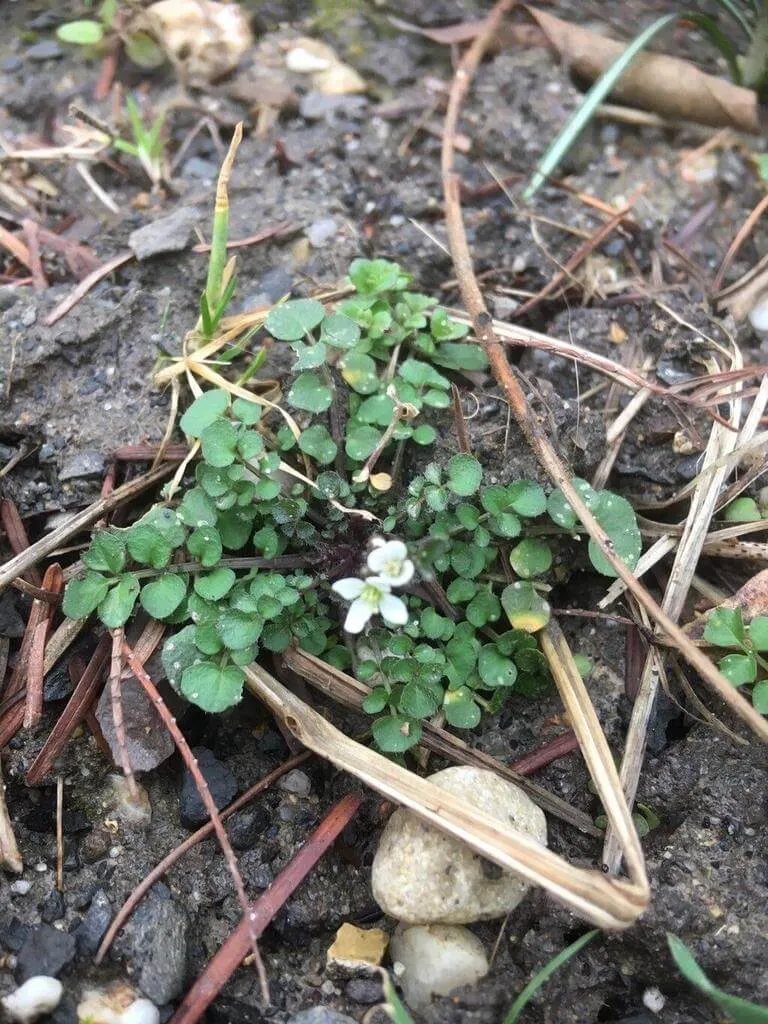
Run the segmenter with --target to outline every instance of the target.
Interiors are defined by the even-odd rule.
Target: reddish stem
[[[512,765],[512,769],[520,774],[528,776],[563,756],[571,752],[579,749],[579,743],[575,734],[571,729],[566,732],[525,755]]]

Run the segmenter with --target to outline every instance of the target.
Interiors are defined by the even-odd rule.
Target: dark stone
[[[64,895],[55,888],[45,899],[39,907],[42,921],[47,924],[51,924],[55,921],[63,918],[65,911]]]
[[[78,1024],[77,1006],[77,1002],[73,995],[65,992],[59,1004],[50,1016],[45,1019],[52,1024]]]
[[[39,62],[54,59],[60,59],[63,55],[63,51],[60,45],[55,40],[51,39],[39,42],[31,46],[26,52],[27,59]]]
[[[17,962],[14,972],[15,979],[20,984],[36,975],[57,976],[74,958],[76,950],[76,942],[74,936],[60,931],[46,924],[41,924],[31,929],[17,955]]]
[[[318,1006],[300,1012],[289,1018],[287,1024],[355,1024],[354,1019],[331,1008],[323,1006]]]
[[[178,997],[183,990],[186,978],[188,917],[183,907],[173,900],[161,899],[150,899],[140,906],[134,917],[133,954],[138,984],[143,993],[157,1005],[162,1005]]]
[[[383,999],[382,985],[380,979],[366,978],[353,978],[347,984],[345,988],[345,992],[348,998],[354,1002],[366,1005],[370,1005],[379,1002]]]
[[[305,772],[298,769],[293,769],[280,779],[277,784],[277,788],[285,792],[289,793],[302,797],[308,797],[311,791],[311,781]]]
[[[216,806],[220,809],[230,803],[237,793],[238,788],[236,780],[230,770],[216,758],[208,748],[193,748],[193,753],[197,760],[200,769],[207,783]],[[195,829],[208,821],[209,817],[191,774],[188,770],[185,770],[180,800],[180,819],[183,826],[189,829]]]
[[[229,830],[230,838],[233,848],[237,850],[244,850],[251,849],[271,822],[271,816],[265,808],[257,807],[239,814],[233,819]]]
[[[89,864],[95,863],[106,857],[109,850],[112,844],[112,837],[104,829],[96,828],[86,836],[80,846],[80,854],[84,863]]]
[[[4,918],[0,923],[0,943],[7,950],[12,953],[18,953],[22,947],[29,933],[30,927],[22,923],[18,917],[13,916],[8,922]]]
[[[131,678],[124,681],[121,686],[126,750],[129,761],[135,771],[151,771],[174,753],[175,745],[159,714],[138,680]],[[105,738],[112,751],[115,762],[119,763],[120,751],[112,706],[111,692],[108,686],[103,692],[97,704],[96,715]]]
[[[87,913],[75,933],[78,956],[92,956],[96,951],[112,919],[112,910],[110,902],[103,889],[99,889],[94,895]]]
[[[94,450],[82,450],[71,455],[66,458],[59,473],[59,480],[63,482],[73,479],[100,477],[105,473],[106,459],[101,452]]]
[[[218,167],[216,163],[197,156],[194,156],[185,162],[182,168],[181,175],[184,178],[191,178],[199,180],[206,180],[213,181],[217,178],[218,172]]]
[[[98,889],[96,885],[91,884],[83,890],[77,891],[70,896],[70,903],[73,909],[77,911],[81,911],[85,910],[89,907],[94,896]]]
[[[11,595],[6,592],[0,598],[0,635],[9,639],[16,639],[22,637],[25,631],[25,623],[17,611]]]
[[[62,700],[68,698],[74,688],[69,673],[68,659],[64,659],[57,664],[46,676],[44,682],[44,696],[45,702],[56,701]]]

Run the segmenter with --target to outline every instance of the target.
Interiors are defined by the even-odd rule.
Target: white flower
[[[374,614],[380,614],[388,626],[404,625],[408,619],[407,607],[401,599],[391,594],[389,580],[376,576],[365,579],[353,578],[344,578],[333,584],[332,590],[345,599],[352,602],[347,613],[344,628],[347,632],[355,634],[360,633]]]
[[[401,540],[391,540],[374,547],[368,556],[367,561],[368,569],[380,578],[386,580],[391,587],[398,587],[406,585],[412,579],[414,572],[413,562],[407,558],[407,547]]]

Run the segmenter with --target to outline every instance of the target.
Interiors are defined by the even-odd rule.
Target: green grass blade
[[[513,1003],[504,1019],[503,1024],[515,1024],[528,1003],[533,996],[549,979],[558,969],[592,940],[598,933],[600,929],[595,929],[586,933],[555,956],[539,971],[523,989]]]
[[[138,149],[145,148],[146,131],[142,119],[140,110],[133,96],[129,94],[126,97],[126,108],[134,139]]]
[[[592,117],[596,109],[610,93],[619,79],[642,50],[666,27],[680,19],[681,15],[675,14],[667,14],[656,20],[641,33],[635,39],[592,86],[571,118],[546,152],[540,162],[523,194],[523,200],[528,201],[554,172],[562,160]]]
[[[394,1024],[415,1024],[412,1017],[399,998],[393,984],[388,972],[381,970],[385,997],[386,1001],[384,1005],[385,1012],[387,1013]]]
[[[731,77],[736,84],[741,85],[742,81],[741,69],[739,65],[737,51],[726,34],[721,30],[713,19],[707,15],[694,13],[688,13],[685,19],[693,22],[708,36],[710,40],[723,56],[727,63]]]
[[[668,933],[667,940],[671,954],[679,970],[691,984],[715,1003],[721,1011],[729,1016],[737,1024],[768,1024],[768,1007],[763,1007],[738,997],[732,996],[715,986],[698,964],[688,947],[675,935]]]
[[[228,184],[238,146],[242,138],[243,125],[239,123],[235,129],[229,149],[221,168],[217,185],[208,272],[205,292],[210,310],[214,310],[218,307],[222,291],[222,280],[227,258],[227,249],[229,214]]]

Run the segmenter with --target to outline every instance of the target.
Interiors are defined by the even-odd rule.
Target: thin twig
[[[57,799],[56,810],[56,844],[57,866],[56,874],[57,884],[57,890],[62,893],[64,888],[63,879],[64,851],[63,834],[63,814],[64,792],[64,781],[62,775],[57,776],[56,795]]]
[[[452,407],[454,423],[459,451],[467,453],[471,451],[466,422],[462,408],[461,397],[457,387],[452,382],[451,387]]]
[[[733,239],[716,273],[711,290],[713,294],[720,291],[725,276],[730,266],[744,243],[765,211],[768,207],[768,195],[764,195],[748,216]]]
[[[270,1002],[268,983],[264,966],[258,947],[255,916],[249,904],[235,855],[226,832],[221,822],[220,814],[201,769],[175,719],[160,695],[155,685],[131,647],[124,641],[122,645],[123,656],[131,670],[143,687],[172,737],[187,768],[191,774],[206,810],[209,816],[229,869],[248,927],[261,988],[263,1002],[266,1007]]]
[[[141,900],[157,881],[162,878],[183,855],[212,833],[215,828],[214,823],[209,820],[166,855],[132,892],[116,915],[106,933],[95,957],[95,964],[100,964],[118,933],[134,912]],[[290,758],[252,786],[219,814],[220,820],[223,822],[266,790],[279,778],[311,757],[311,751],[305,751]]]
[[[111,706],[114,725],[116,742],[121,766],[126,780],[131,798],[135,803],[139,798],[139,790],[131,764],[128,750],[123,711],[121,691],[121,677],[123,672],[122,647],[124,640],[124,631],[121,627],[112,631],[112,645],[110,675]]]
[[[467,51],[455,73],[446,114],[442,154],[442,171],[447,232],[457,279],[477,337],[485,349],[491,368],[524,435],[540,462],[571,507],[612,568],[690,663],[729,706],[764,741],[768,742],[768,723],[730,683],[663,610],[617,555],[613,543],[572,484],[572,476],[551,444],[530,406],[499,341],[475,278],[460,206],[459,179],[455,172],[453,140],[463,99],[490,39],[501,18],[511,5],[512,0],[502,0],[494,8],[486,23],[487,27]]]
[[[111,273],[131,260],[135,258],[134,252],[130,251],[119,254],[95,270],[86,277],[55,307],[44,321],[46,326],[51,326],[64,316],[97,284]]]
[[[45,652],[47,638],[56,604],[47,601],[36,601],[33,605],[35,616],[35,625],[26,668],[26,703],[23,726],[27,729],[37,726],[42,716],[44,696]],[[46,571],[43,581],[43,590],[57,598],[64,586],[62,569],[58,563],[54,563]]]

